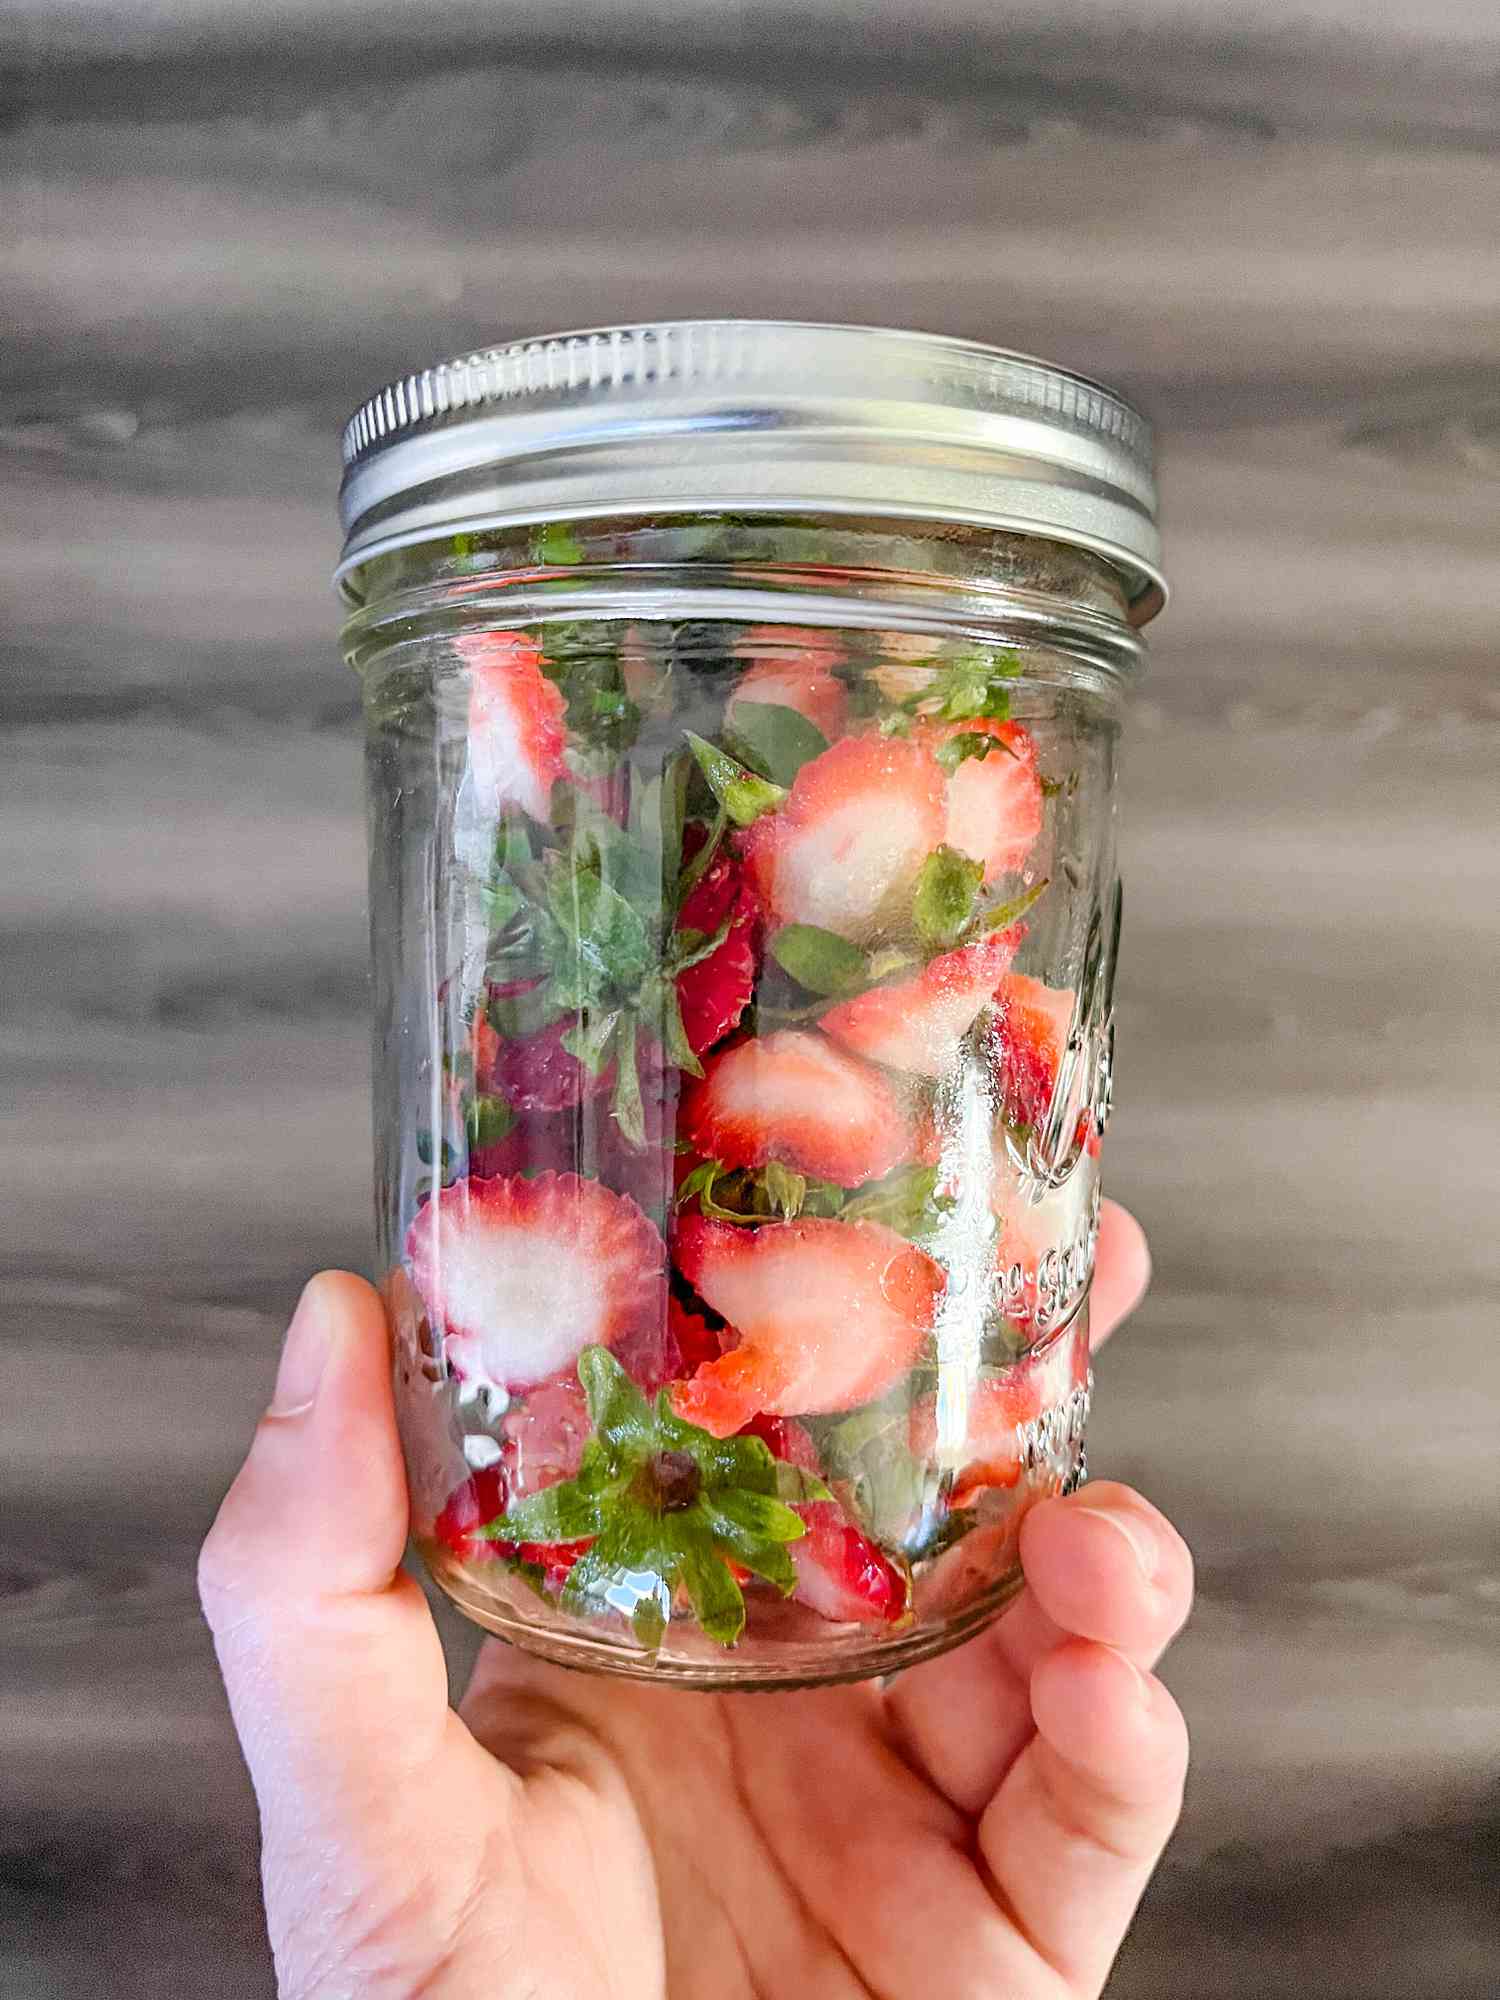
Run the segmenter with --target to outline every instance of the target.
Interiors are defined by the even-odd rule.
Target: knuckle
[[[262,1535],[258,1531],[254,1493],[248,1465],[229,1489],[200,1548],[197,1561],[196,1581],[199,1600],[210,1627],[215,1630],[230,1617],[238,1617],[255,1595]]]
[[[243,1563],[234,1545],[233,1531],[222,1510],[199,1549],[196,1572],[196,1585],[200,1604],[211,1627],[217,1624],[223,1614],[239,1597]]]

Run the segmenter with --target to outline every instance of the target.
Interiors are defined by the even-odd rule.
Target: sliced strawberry
[[[515,1111],[556,1112],[578,1105],[612,1085],[616,1069],[610,1061],[596,1074],[563,1047],[563,1038],[575,1024],[573,1015],[566,1015],[550,1025],[521,1036],[501,1037],[491,1028],[488,1036],[476,1037],[475,1052],[476,1086],[481,1092],[502,1095]]]
[[[814,1502],[794,1508],[807,1526],[805,1535],[787,1546],[799,1579],[794,1597],[835,1622],[900,1622],[906,1615],[909,1597],[909,1576],[850,1521],[838,1502]],[[821,1469],[817,1450],[804,1427],[785,1418],[761,1415],[744,1428],[762,1439],[778,1458],[817,1474]]]
[[[541,1565],[548,1589],[559,1590],[576,1560],[590,1545],[589,1541],[561,1544],[515,1543],[490,1539],[476,1532],[505,1515],[508,1496],[506,1477],[500,1466],[480,1470],[452,1491],[434,1524],[434,1538],[463,1563],[510,1559]]]
[[[991,1592],[1017,1567],[1019,1531],[1029,1501],[1023,1488],[1012,1511],[1000,1520],[980,1521],[944,1552],[916,1579],[914,1594],[916,1615],[924,1621],[946,1618],[967,1608]]]
[[[503,1138],[474,1150],[469,1157],[469,1173],[475,1180],[487,1180],[522,1174],[533,1176],[542,1171],[571,1172],[576,1168],[578,1156],[576,1121],[567,1117],[530,1112],[520,1114]]]
[[[768,1446],[774,1457],[801,1469],[821,1476],[822,1464],[815,1444],[804,1426],[786,1417],[760,1413],[742,1426],[742,1434],[757,1436]]]
[[[533,637],[509,631],[464,635],[454,644],[469,673],[469,767],[482,809],[496,815],[513,803],[535,820],[548,819],[552,784],[564,773],[566,703],[562,692],[542,673],[540,645]]]
[[[685,1307],[673,1296],[669,1299],[668,1314],[669,1332],[676,1349],[676,1364],[672,1374],[677,1378],[689,1377],[701,1366],[719,1357],[723,1349],[720,1333],[711,1327],[702,1315]]]
[[[672,1391],[678,1414],[719,1436],[729,1435],[759,1413],[786,1414],[843,1410],[880,1396],[914,1365],[930,1330],[944,1276],[927,1254],[879,1223],[810,1219],[754,1229],[688,1216],[679,1221],[675,1249],[678,1268],[711,1307],[739,1331],[739,1345]]]
[[[1046,1411],[1065,1401],[1074,1389],[1087,1380],[1088,1358],[1085,1343],[1064,1335],[1039,1353],[1024,1357],[997,1373],[983,1376],[970,1390],[961,1444],[939,1448],[936,1397],[926,1396],[913,1407],[909,1423],[909,1445],[913,1457],[924,1462],[938,1458],[958,1469],[949,1504],[955,1508],[969,1507],[983,1490],[1014,1488],[1025,1469],[1023,1431]]]
[[[704,1078],[688,1088],[682,1104],[681,1131],[703,1158],[720,1160],[730,1167],[759,1167],[773,1160],[849,1188],[880,1177],[911,1156],[914,1144],[912,1127],[893,1088],[878,1072],[819,1035],[789,1029],[739,1043],[710,1059]]]
[[[742,847],[753,882],[776,923],[809,923],[858,942],[870,936],[908,893],[927,855],[943,841],[946,818],[945,778],[929,749],[917,743],[873,734],[843,739],[801,768],[781,809],[762,816],[742,835]]]
[[[658,1323],[663,1309],[663,1245],[656,1229],[631,1199],[575,1174],[544,1172],[534,1178],[461,1179],[434,1195],[420,1209],[408,1232],[406,1252],[413,1276],[435,1325],[446,1328],[445,1350],[452,1369],[465,1379],[520,1390],[571,1366],[586,1345],[615,1343],[642,1324]]]
[[[548,1171],[564,1174],[585,1170],[588,1176],[633,1199],[646,1211],[661,1207],[670,1199],[677,1160],[663,1134],[670,1133],[676,1113],[677,1070],[668,1064],[654,1041],[643,1036],[637,1044],[637,1066],[641,1091],[645,1144],[635,1148],[624,1138],[601,1086],[579,1105],[571,1101],[555,1111],[531,1109],[529,1102],[517,1110],[516,1122],[501,1139],[473,1151],[469,1161],[470,1177],[487,1179]]]
[[[576,1371],[567,1369],[530,1389],[507,1410],[501,1426],[501,1445],[510,1498],[519,1499],[576,1476],[591,1428],[586,1396]]]
[[[652,1396],[667,1383],[691,1376],[702,1363],[718,1358],[723,1349],[720,1337],[701,1316],[685,1307],[673,1296],[669,1296],[665,1329],[659,1327],[643,1328],[617,1345],[614,1351],[617,1360],[639,1387]]]
[[[965,758],[948,779],[946,843],[985,865],[985,880],[1022,868],[1042,829],[1045,803],[1034,740],[1022,724],[983,718],[920,725],[920,738],[934,748],[964,735],[991,737],[996,746],[981,758]]]
[[[757,971],[760,910],[741,863],[731,854],[719,853],[683,902],[677,920],[678,930],[696,930],[711,938],[728,922],[730,928],[723,942],[709,957],[684,969],[677,977],[678,998],[685,1032],[694,1053],[701,1056],[737,1026],[751,997]]]
[[[993,996],[997,983],[1009,966],[1021,941],[1021,927],[1016,926],[932,959],[920,973],[891,985],[874,988],[834,1007],[820,1018],[823,1030],[846,1048],[882,1065],[921,1076],[938,1077],[950,1070],[963,1038]]]
[[[508,1489],[505,1472],[499,1464],[474,1473],[449,1495],[434,1524],[433,1537],[454,1555],[465,1561],[493,1557],[497,1552],[496,1544],[477,1535],[476,1531],[502,1517],[506,1512]]]
[[[763,659],[750,667],[741,677],[726,707],[726,723],[732,726],[735,710],[741,703],[774,705],[792,709],[812,723],[831,744],[843,733],[849,697],[845,685],[830,669],[821,652],[808,650],[799,657]]]
[[[1030,1126],[1043,1123],[1048,1113],[1071,1026],[1075,997],[1072,989],[1052,989],[1028,975],[1007,972],[997,985],[988,1048],[997,1080],[1003,1114],[1011,1122]]]
[[[910,1579],[876,1543],[843,1517],[839,1508],[830,1503],[816,1503],[798,1510],[807,1522],[807,1535],[787,1547],[799,1579],[795,1596],[824,1617],[836,1622],[901,1623],[907,1618],[910,1594]]]
[[[482,1092],[489,1092],[493,1087],[490,1081],[501,1053],[502,1040],[490,1021],[486,1005],[481,1001],[475,1011],[471,1028],[471,1040],[476,1088]]]

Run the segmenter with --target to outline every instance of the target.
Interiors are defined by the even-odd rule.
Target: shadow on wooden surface
[[[297,16],[184,0],[134,27],[69,6],[20,5],[0,138],[0,264],[11,334],[0,380],[0,711],[8,725],[0,819],[5,1092],[0,1611],[0,1990],[16,1999],[270,1993],[255,1897],[253,1815],[192,1596],[192,1555],[267,1390],[283,1314],[309,1268],[368,1261],[363,876],[355,690],[336,661],[330,588],[336,423],[361,392],[399,368],[498,337],[623,317],[726,310],[912,323],[1042,351],[1133,389],[1161,421],[1173,603],[1128,751],[1121,1095],[1109,1180],[1152,1230],[1158,1278],[1136,1326],[1105,1360],[1091,1458],[1172,1509],[1199,1552],[1203,1604],[1167,1670],[1196,1730],[1197,1766],[1182,1834],[1149,1897],[1110,1991],[1161,2000],[1478,2000],[1497,1986],[1496,1289],[1496,550],[1500,516],[1500,153],[1493,12],[1452,3],[1428,23],[1323,0],[1323,29],[1191,30],[1148,0],[1096,20],[1074,8],[1000,32],[985,11],[874,9],[858,36],[835,10],[589,16],[452,14],[446,43],[403,36],[373,0]]]

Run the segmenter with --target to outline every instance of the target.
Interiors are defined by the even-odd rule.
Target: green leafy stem
[[[770,939],[769,952],[778,965],[816,1000],[779,1009],[766,1009],[788,1019],[807,1018],[824,1011],[829,1002],[840,1001],[912,972],[934,954],[949,951],[1015,924],[1036,904],[1049,885],[1045,878],[1018,896],[998,903],[985,903],[980,894],[982,866],[944,845],[929,855],[915,882],[906,945],[890,945],[871,952],[837,934],[814,925],[794,923],[783,926]]]
[[[604,1347],[590,1346],[577,1363],[593,1429],[575,1476],[516,1501],[506,1514],[480,1531],[483,1539],[537,1545],[587,1543],[561,1588],[561,1608],[583,1616],[612,1612],[628,1618],[641,1645],[656,1649],[679,1602],[685,1598],[703,1631],[725,1648],[736,1644],[745,1626],[745,1601],[731,1563],[790,1595],[798,1579],[786,1547],[807,1531],[794,1506],[833,1498],[816,1476],[775,1458],[764,1441],[753,1437],[717,1439],[673,1414],[666,1389],[651,1403]]]
[[[934,1237],[954,1205],[951,1197],[939,1192],[940,1169],[935,1165],[905,1165],[851,1193],[829,1182],[799,1174],[774,1161],[759,1169],[730,1169],[718,1160],[700,1161],[682,1181],[677,1194],[679,1208],[696,1199],[704,1217],[750,1227],[771,1221],[794,1221],[803,1216],[879,1223],[921,1245]]]
[[[1004,720],[1010,714],[1010,686],[1024,671],[1023,657],[1012,649],[975,644],[952,658],[910,663],[915,668],[930,667],[930,677],[921,687],[887,706],[880,726],[889,734],[902,734],[914,716],[937,721]],[[990,753],[968,750],[967,755]]]
[[[560,831],[566,844],[535,858],[526,828],[508,821],[497,842],[494,870],[481,895],[491,934],[485,977],[491,984],[514,989],[487,1002],[491,1025],[505,1038],[521,1038],[567,1019],[562,1045],[595,1076],[614,1064],[612,1113],[627,1141],[638,1147],[646,1142],[638,1053],[641,1033],[650,1033],[676,1066],[696,1076],[703,1071],[684,1031],[677,988],[678,975],[717,951],[729,933],[730,918],[713,935],[677,925],[682,904],[713,859],[725,831],[725,815],[705,828],[696,852],[683,866],[689,758],[670,760],[661,777],[633,787],[629,823],[622,827],[579,789],[560,793]]]

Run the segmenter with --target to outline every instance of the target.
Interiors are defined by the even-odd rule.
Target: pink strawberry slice
[[[677,977],[678,998],[686,1037],[695,1054],[701,1056],[738,1025],[753,992],[758,962],[759,908],[742,866],[734,856],[721,852],[682,902],[676,928],[715,936],[727,921],[730,927],[721,945],[707,958],[684,969]],[[688,859],[697,849],[687,847]]]
[[[564,772],[566,702],[560,690],[542,673],[540,644],[528,635],[512,632],[466,634],[453,642],[469,676],[469,768],[482,810],[496,815],[512,804],[539,822],[548,819],[552,785]]]
[[[899,1623],[906,1617],[909,1597],[909,1577],[875,1542],[856,1527],[836,1501],[803,1504],[794,1508],[806,1526],[806,1534],[786,1546],[799,1580],[793,1597],[834,1622]],[[817,1451],[805,1429],[783,1417],[759,1416],[745,1429],[764,1440],[777,1458],[815,1473],[821,1471]]]
[[[932,959],[917,975],[886,986],[873,988],[835,1007],[821,1017],[822,1030],[844,1047],[872,1061],[916,1075],[936,1078],[951,1069],[964,1036],[994,995],[996,985],[1011,964],[1024,932],[1016,926]]]
[[[571,1367],[584,1347],[596,1343],[612,1346],[640,1325],[658,1322],[663,1309],[663,1246],[658,1232],[632,1200],[571,1173],[544,1172],[533,1178],[459,1179],[427,1200],[407,1232],[406,1257],[433,1322],[446,1330],[445,1352],[454,1371],[467,1380],[519,1391]]]
[[[741,1042],[710,1059],[703,1078],[689,1087],[682,1104],[681,1131],[700,1155],[732,1167],[758,1167],[775,1160],[804,1173],[852,1187],[880,1177],[911,1156],[915,1144],[911,1125],[892,1086],[874,1069],[819,1035],[789,1029]]]
[[[945,777],[928,748],[918,743],[874,734],[843,739],[801,768],[782,807],[760,818],[740,837],[753,883],[775,922],[815,925],[857,942],[867,939],[908,894],[925,859],[943,840],[946,820]]]
[[[1021,868],[1042,830],[1045,803],[1034,740],[1022,724],[977,717],[967,721],[922,724],[919,736],[933,748],[966,734],[991,737],[996,746],[981,758],[965,758],[948,779],[946,842],[984,865],[986,881]]]
[[[465,1564],[512,1558],[542,1566],[547,1588],[560,1589],[575,1561],[590,1545],[589,1541],[561,1544],[514,1543],[492,1540],[477,1532],[505,1514],[508,1497],[505,1471],[498,1465],[480,1470],[452,1491],[434,1524],[434,1539]]]
[[[1046,1119],[1071,1026],[1075,996],[1071,989],[1051,989],[1038,980],[1024,974],[1008,973],[997,984],[990,1036],[990,1052],[1005,1117],[1013,1123],[1038,1126]]]
[[[1012,1488],[1020,1481],[1024,1468],[1023,1429],[1066,1398],[1087,1378],[1087,1349],[1079,1342],[1063,1336],[1042,1353],[1022,1359],[972,1385],[961,1445],[946,1448],[943,1457],[959,1469],[949,1502],[953,1508],[969,1507],[983,1490]],[[924,1464],[939,1455],[935,1397],[927,1396],[914,1405],[909,1422],[909,1443],[912,1456]]]
[[[810,1219],[754,1229],[686,1215],[679,1223],[675,1245],[677,1267],[710,1306],[738,1332],[739,1344],[672,1391],[677,1412],[717,1436],[729,1435],[760,1413],[778,1415],[845,1410],[879,1397],[914,1365],[928,1336],[943,1283],[942,1271],[926,1253],[879,1223]]]
[[[847,689],[818,654],[810,652],[796,659],[765,659],[750,667],[741,677],[726,707],[726,723],[732,727],[736,708],[742,703],[774,705],[792,709],[812,723],[829,742],[836,740],[843,732],[848,702]]]

